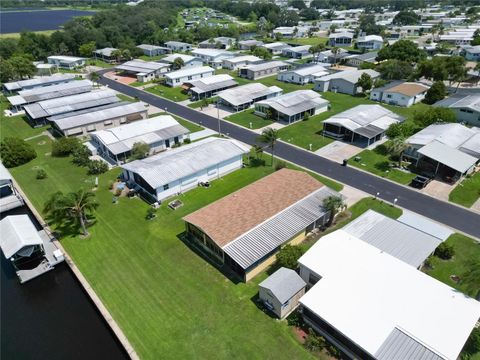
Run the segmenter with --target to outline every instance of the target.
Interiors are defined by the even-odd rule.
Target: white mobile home
[[[239,75],[248,79],[254,80],[269,76],[274,75],[281,71],[286,70],[291,66],[287,63],[282,61],[277,61],[273,60],[275,61],[270,61],[252,65],[247,66],[239,69]]]
[[[312,65],[301,67],[291,70],[282,71],[277,75],[277,79],[284,82],[291,83],[299,84],[301,85],[309,83],[313,83],[315,79],[316,79],[329,74],[327,70],[329,66],[328,64],[315,64],[317,65]]]
[[[172,65],[173,65],[176,59],[180,58],[183,62],[183,66],[180,68],[195,67],[202,66],[204,62],[200,59],[196,57],[189,55],[177,53],[175,53],[167,56],[161,59],[160,62],[166,63]]]
[[[192,49],[192,45],[188,43],[181,42],[175,41],[167,41],[169,42],[165,42],[165,46],[173,52],[179,52],[177,51],[185,52],[189,51]]]
[[[361,49],[370,50],[378,50],[382,48],[383,46],[383,39],[381,36],[375,35],[365,35],[367,36],[362,36],[358,38],[356,44],[357,48]]]
[[[210,66],[214,68],[220,68],[222,65],[224,59],[233,58],[235,55],[235,53],[224,50],[219,49],[205,48],[200,48],[192,51],[192,55],[198,58],[202,59],[203,63]]]
[[[51,56],[47,57],[48,64],[54,65],[59,68],[71,70],[81,67],[83,67],[85,64],[86,59],[81,57],[77,57],[69,56],[57,55],[59,56]]]
[[[366,73],[373,79],[379,78],[380,74],[374,70],[368,69],[363,70],[348,70],[321,77],[315,80],[314,90],[322,92],[329,91],[343,93],[351,95],[357,94],[358,88],[357,83],[362,74]]]
[[[218,93],[219,102],[224,105],[233,108],[236,112],[250,107],[254,103],[258,101],[272,98],[280,95],[284,90],[276,86],[268,87],[260,83],[250,83],[222,91]]]
[[[189,190],[196,187],[202,182],[208,182],[241,168],[243,164],[243,155],[248,153],[249,149],[243,145],[233,140],[216,138],[208,138],[191,144],[152,156],[146,159],[138,160],[122,165],[123,171],[123,178],[129,183],[132,188],[137,187],[141,189],[151,198],[156,201],[161,201],[169,197]]]
[[[199,67],[192,67],[183,69],[176,71],[171,72],[165,75],[165,80],[166,84],[172,87],[179,86],[186,82],[199,79],[208,77],[214,75],[215,70],[208,66],[203,66]]]
[[[169,71],[170,65],[166,63],[149,61],[144,61],[140,59],[136,59],[134,60],[128,61],[120,65],[116,66],[116,70],[126,74],[135,76],[139,82],[147,82],[155,79],[160,77],[164,74]]]
[[[171,52],[170,48],[153,45],[146,44],[142,44],[137,46],[137,48],[143,51],[144,55],[152,57],[153,56],[157,56],[170,53]]]
[[[393,105],[408,107],[420,102],[424,99],[429,87],[422,84],[409,82],[393,82],[380,88],[373,89],[370,94],[370,99],[373,100],[382,102]]]
[[[263,61],[262,59],[252,55],[243,55],[245,56],[240,56],[223,59],[222,66],[224,69],[235,70],[244,67],[248,65],[255,64],[259,63]]]
[[[97,153],[108,160],[120,164],[126,162],[131,154],[133,148],[136,143],[143,143],[148,145],[150,150],[148,155],[152,155],[182,143],[186,137],[189,131],[181,125],[170,115],[162,115],[151,118],[134,122],[109,129],[97,131],[91,134],[91,142],[97,149]]]
[[[38,77],[26,80],[23,80],[5,83],[3,85],[3,90],[9,94],[24,90],[30,90],[35,88],[44,87],[70,82],[75,80],[75,75],[66,73],[58,73],[50,76]]]
[[[451,96],[434,104],[434,106],[439,107],[446,107],[451,109],[455,112],[457,121],[467,123],[473,126],[480,127],[480,94],[473,94],[469,95],[465,95]]]

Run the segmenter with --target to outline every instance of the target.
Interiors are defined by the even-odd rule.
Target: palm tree
[[[98,85],[98,81],[100,78],[99,74],[96,72],[92,72],[90,75],[90,80],[96,85]]]
[[[401,136],[399,136],[394,138],[386,144],[386,148],[388,152],[389,153],[394,156],[398,156],[398,166],[401,167],[402,165],[402,158],[403,152],[408,146],[408,145],[405,138]]]
[[[265,129],[264,129],[259,137],[258,136],[258,141],[265,144],[271,149],[272,161],[272,167],[274,163],[274,152],[276,143],[279,138],[278,130],[269,127]]]
[[[88,236],[87,225],[88,222],[87,215],[92,212],[98,207],[98,203],[94,199],[95,196],[93,192],[81,189],[76,192],[65,194],[61,192],[54,193],[45,204],[44,211],[47,215],[51,217],[54,221],[61,222],[67,219],[74,221],[81,229],[84,236]]]
[[[331,48],[331,51],[334,56],[334,67],[336,64],[336,58],[339,52],[340,52],[340,48],[335,46]]]
[[[341,197],[332,195],[324,199],[322,204],[324,209],[330,213],[329,218],[327,225],[329,228],[333,223],[334,219],[339,210],[345,207],[345,203]]]
[[[116,62],[119,62],[122,56],[122,51],[118,49],[111,51],[111,57],[115,58]]]
[[[313,56],[313,60],[315,63],[318,62],[318,58],[319,54],[320,53],[325,49],[325,45],[324,43],[320,43],[313,46],[309,49],[309,51]]]

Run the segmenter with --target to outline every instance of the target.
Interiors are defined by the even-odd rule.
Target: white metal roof
[[[435,140],[417,150],[421,154],[425,156],[441,163],[463,174],[472,168],[478,160],[478,159],[459,150],[450,147],[441,142]]]
[[[335,33],[331,33],[329,36],[329,38],[340,38],[342,37],[353,38],[354,34],[350,32],[337,32]]]
[[[215,58],[220,56],[225,57],[234,57],[235,53],[220,49],[202,48],[198,48],[191,51],[192,55],[200,55],[207,56]]]
[[[338,126],[342,126],[352,131],[358,130],[367,126],[373,126],[382,130],[386,130],[391,124],[401,122],[404,118],[389,110],[380,105],[374,104],[376,105],[359,105],[343,112],[337,114],[325,120],[324,123],[330,124],[334,124]]]
[[[245,68],[255,72],[260,71],[261,71],[277,67],[283,67],[288,65],[288,64],[282,61],[275,60],[273,61],[269,61],[257,64],[254,64],[246,66]]]
[[[214,73],[214,69],[208,66],[200,66],[198,67],[190,67],[186,68],[176,71],[171,72],[165,75],[166,78],[174,79],[181,78],[188,76],[198,75],[201,74]]]
[[[231,58],[224,59],[224,62],[228,63],[232,63],[234,64],[244,62],[257,62],[262,60],[262,59],[256,56],[250,55],[245,55],[241,56],[238,56]]]
[[[377,35],[366,35],[366,36],[358,38],[357,42],[365,42],[374,41],[383,42],[383,38],[381,36]]]
[[[150,50],[148,51],[157,50],[164,50],[169,48],[153,45],[146,44],[142,44],[135,47],[142,49],[143,50]]]
[[[435,222],[432,220],[420,215],[404,209],[402,214],[397,220],[409,226],[431,235],[444,241],[454,233],[454,231],[442,224]]]
[[[73,74],[63,73],[60,73],[49,76],[32,78],[32,79],[11,82],[2,84],[7,90],[12,91],[22,90],[24,88],[29,87],[33,87],[46,86],[53,83],[73,81],[76,75]]]
[[[103,56],[107,56],[110,57],[112,53],[113,52],[119,49],[116,48],[106,47],[107,48],[99,49],[95,50],[94,53],[99,54]]]
[[[347,70],[332,74],[324,76],[318,79],[317,81],[329,81],[333,79],[342,79],[349,82],[356,84],[363,73],[365,73],[369,75],[373,78],[377,78],[380,74],[376,71],[371,69],[364,69],[362,70]]]
[[[276,93],[280,95],[283,90],[276,86],[267,87],[266,85],[259,83],[250,83],[222,91],[217,94],[220,98],[232,105],[237,106],[252,102],[261,97]]]
[[[234,86],[238,84],[230,75],[226,74],[218,74],[220,75],[215,75],[187,82],[192,85],[191,90],[197,93],[201,93],[205,92],[224,88]]]
[[[289,47],[286,43],[280,42],[275,42],[271,43],[266,43],[261,46],[268,49],[282,48],[285,47]]]
[[[446,359],[455,360],[459,354],[472,329],[480,316],[480,302],[475,300],[419,271],[411,266],[353,236],[342,230],[338,230],[321,238],[299,259],[299,263],[310,269],[322,278],[300,299],[300,303],[372,355],[376,354],[395,328],[401,329],[422,344]],[[398,359],[409,359],[408,353],[399,354]]]
[[[1,220],[0,221],[0,246],[6,259],[11,257],[21,250],[30,246],[41,245],[43,242],[37,230],[28,215],[10,215]]]
[[[311,109],[316,109],[326,105],[330,102],[324,99],[316,92],[312,90],[298,90],[269,99],[257,102],[257,104],[268,106],[283,114],[291,116]]]
[[[97,138],[102,143],[114,154],[118,154],[130,151],[135,143],[144,142],[142,143],[150,144],[189,133],[189,131],[178,123],[171,115],[161,115],[151,118],[137,121],[112,128],[94,132],[90,135]]]
[[[81,57],[68,56],[60,55],[55,55],[47,57],[47,61],[49,59],[56,60],[67,63],[71,63],[83,60],[85,60],[85,58]]]
[[[397,258],[417,268],[422,265],[426,258],[431,255],[442,240],[434,236],[396,220],[387,217],[372,210],[369,210],[345,226],[343,230],[355,237],[360,239]]]
[[[0,180],[12,180],[13,178],[11,174],[5,166],[0,161]]]
[[[121,70],[139,73],[150,73],[169,66],[168,64],[162,63],[160,62],[144,61],[140,59],[137,59],[129,61],[115,67],[117,70]]]
[[[298,74],[296,75],[303,76],[313,75],[322,76],[328,74],[326,70],[327,67],[330,67],[330,64],[314,64],[316,65],[306,66],[292,70],[288,70],[284,72]]]
[[[271,291],[271,292],[279,301],[282,304],[291,298],[307,285],[305,282],[294,270],[282,267],[275,272],[266,279],[259,284],[259,287],[267,289]]]
[[[111,107],[99,110],[91,109],[92,111],[87,113],[77,114],[74,112],[71,116],[55,117],[50,119],[59,129],[63,130],[100,122],[106,120],[128,115],[147,111],[144,102],[136,102],[134,103],[119,103],[118,106]]]
[[[225,161],[242,155],[248,153],[249,149],[243,145],[236,141],[228,139],[212,138],[206,138],[206,139],[176,148],[169,151],[158,154],[145,159],[134,161],[121,166],[123,168],[138,174],[152,187],[156,188],[196,173],[199,171],[215,166]]]
[[[175,54],[171,54],[161,59],[160,61],[163,62],[173,63],[175,60],[175,59],[180,58],[182,59],[184,63],[187,63],[194,59],[196,59],[201,60],[191,55],[190,55],[174,53]]]
[[[24,110],[30,117],[34,119],[61,114],[116,102],[121,101],[116,95],[115,91],[108,89],[106,90],[101,90],[84,93],[52,99],[42,101],[24,106]]]

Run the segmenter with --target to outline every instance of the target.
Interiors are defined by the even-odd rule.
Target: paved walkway
[[[278,130],[283,128],[288,125],[277,122],[271,122],[270,124],[261,128],[256,129],[252,130],[252,131],[256,133],[261,134],[264,129],[268,128],[272,128]]]
[[[346,197],[345,201],[347,205],[348,208],[362,199],[370,196],[370,195],[362,191],[347,185],[345,185],[343,189],[339,193]]]
[[[217,134],[217,132],[210,129],[204,129],[204,130],[192,133],[189,135],[191,141],[194,141],[211,136]]]
[[[480,198],[472,205],[471,209],[480,213]]]

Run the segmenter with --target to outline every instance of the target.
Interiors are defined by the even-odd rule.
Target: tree
[[[476,258],[473,258],[465,262],[465,268],[464,266],[465,272],[461,276],[461,283],[466,289],[471,294],[478,300],[480,293],[480,259]],[[478,348],[477,351],[480,351]]]
[[[421,19],[419,15],[412,11],[410,11],[404,10],[406,11],[401,11],[394,17],[393,22],[394,25],[402,25],[400,26],[407,25],[415,25],[419,23]]]
[[[310,327],[308,330],[308,334],[305,340],[304,346],[309,350],[313,352],[316,352],[322,349],[326,346],[326,342],[324,338],[322,336],[318,336]]]
[[[330,227],[333,223],[335,217],[339,210],[345,207],[345,203],[341,197],[332,195],[324,199],[322,204],[325,211],[329,212],[329,219],[326,227]]]
[[[88,172],[89,175],[98,175],[107,172],[109,168],[108,167],[107,163],[101,160],[90,160],[87,164]]]
[[[321,17],[320,16],[319,12],[312,8],[307,8],[302,10],[301,10],[299,14],[303,19],[308,21],[313,20],[317,20]]]
[[[325,49],[325,43],[322,42],[314,45],[309,48],[309,52],[312,54],[314,63],[315,62],[318,62],[318,58],[320,53]]]
[[[36,72],[36,66],[32,63],[31,59],[27,58],[28,57],[18,55],[12,57],[8,60],[13,68],[14,72],[16,78],[22,79],[26,77],[32,77]]]
[[[264,129],[261,134],[258,138],[258,141],[267,145],[271,150],[272,164],[273,167],[274,163],[274,154],[275,146],[279,137],[278,130],[269,127],[265,129]]]
[[[100,75],[96,72],[91,72],[89,76],[91,81],[96,85],[98,85],[98,80],[100,79]]]
[[[176,57],[178,58],[175,58],[172,64],[172,68],[173,70],[177,70],[181,69],[184,65],[184,62],[182,58],[180,57]]]
[[[302,256],[303,252],[301,246],[293,246],[288,244],[281,248],[277,255],[277,263],[279,267],[283,267],[295,270],[298,266],[298,259]]]
[[[296,11],[284,9],[282,9],[278,14],[278,19],[276,24],[274,25],[279,26],[296,26],[300,20],[298,15]]]
[[[85,57],[91,57],[96,48],[96,44],[95,41],[91,41],[86,43],[85,43],[80,46],[78,51],[79,51],[80,56]]]
[[[52,148],[51,155],[55,157],[63,157],[71,155],[74,150],[81,146],[82,146],[79,139],[74,137],[63,137],[59,139],[52,142]]]
[[[442,100],[447,94],[447,90],[445,84],[441,81],[436,81],[430,88],[427,92],[425,97],[424,102],[428,104],[433,104],[438,101]]]
[[[416,129],[416,127],[410,122],[404,122],[400,123],[394,123],[389,126],[386,131],[386,134],[389,139],[393,139],[397,137],[400,137],[407,138],[415,133]]]
[[[372,88],[373,82],[373,81],[370,75],[366,73],[362,73],[357,83],[356,84],[357,87],[361,87],[362,88],[362,92],[364,93],[368,91]]]
[[[336,60],[338,53],[339,55],[340,49],[340,48],[335,46],[333,47],[332,47],[330,51],[331,51],[334,56],[334,67],[336,64]]]
[[[265,48],[261,47],[255,47],[252,52],[252,54],[265,60],[268,60],[272,58],[272,53]]]
[[[388,60],[379,64],[376,69],[380,74],[382,79],[387,80],[398,80],[407,79],[411,77],[413,73],[413,68],[411,64],[407,62],[403,61],[395,60]]]
[[[402,165],[402,159],[404,150],[408,147],[408,145],[405,138],[401,136],[396,136],[398,137],[395,137],[385,144],[388,153],[393,157],[398,157],[398,167],[400,168]]]
[[[2,58],[0,58],[0,82],[4,83],[9,81],[15,79],[15,70],[10,61],[9,60],[5,60]]]
[[[456,116],[454,111],[448,108],[438,107],[433,107],[428,109],[421,112],[416,112],[413,118],[414,122],[421,128],[424,128],[435,123],[441,122],[445,122],[450,123],[456,122]]]
[[[88,166],[90,156],[92,155],[91,151],[85,146],[84,145],[80,145],[72,151],[72,161],[75,165],[80,166]]]
[[[434,255],[441,259],[445,260],[449,260],[450,259],[454,256],[455,252],[453,245],[446,242],[442,242],[435,250]]]
[[[5,167],[9,168],[19,166],[29,162],[37,157],[37,155],[34,149],[30,144],[23,140],[19,138],[13,137],[6,137],[0,144],[0,156]]]
[[[72,221],[78,226],[79,226],[84,236],[88,236],[87,224],[89,223],[88,216],[98,207],[98,203],[96,202],[94,193],[90,191],[86,191],[82,189],[72,193],[64,194],[61,192],[54,193],[45,204],[44,213],[54,221],[57,222]]]
[[[379,50],[377,57],[377,60],[381,61],[384,60],[394,59],[411,63],[415,63],[427,57],[424,50],[419,49],[416,44],[409,40],[397,40],[394,44],[386,46]]]
[[[120,49],[116,49],[111,52],[111,56],[114,58],[115,58],[116,62],[119,62],[121,60],[122,56],[122,51]]]
[[[304,1],[302,0],[294,0],[290,1],[290,6],[299,10],[306,9],[307,7]]]
[[[150,149],[149,145],[143,142],[137,142],[133,144],[131,154],[131,159],[135,160],[142,159],[146,158],[148,155],[150,151]]]
[[[378,25],[376,23],[375,16],[372,14],[362,14],[359,18],[359,24],[358,28],[367,35],[380,35],[381,33],[385,28],[384,26]]]

